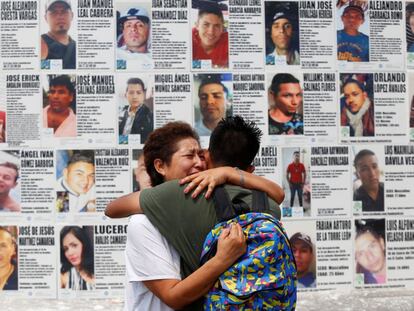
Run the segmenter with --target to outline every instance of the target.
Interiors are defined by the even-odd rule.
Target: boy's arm
[[[110,202],[105,209],[105,215],[111,218],[118,218],[127,217],[134,214],[139,214],[143,212],[140,206],[139,200],[140,196],[140,190],[123,196]]]
[[[205,196],[206,198],[210,197],[215,187],[222,184],[227,183],[243,187],[243,188],[260,190],[267,193],[269,197],[279,204],[283,202],[285,194],[282,188],[277,184],[270,180],[250,173],[242,170],[230,167],[219,167],[194,174],[181,179],[180,184],[189,183],[183,192],[187,193],[194,189],[192,196],[194,198],[198,196],[206,187],[207,189]]]

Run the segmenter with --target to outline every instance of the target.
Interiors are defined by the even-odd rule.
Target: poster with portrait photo
[[[412,256],[414,249],[414,219],[411,217],[397,217],[393,218],[389,217],[386,220],[386,256],[387,254],[386,262],[387,266],[386,277],[386,285],[390,286],[395,285],[404,288],[412,288],[414,281],[412,277],[414,269],[414,259]],[[378,255],[377,258],[381,258]]]
[[[189,1],[169,1],[153,0],[151,10],[152,22],[151,27],[154,35],[152,43],[152,56],[154,64],[154,69],[159,70],[166,70],[171,71],[184,70],[188,72],[190,68],[191,58],[191,42],[189,37],[190,23],[190,9]]]
[[[152,75],[140,73],[140,74],[117,75],[116,99],[118,112],[118,144],[124,144],[143,145],[154,128],[154,84]]]
[[[91,296],[90,293],[96,289],[94,250],[94,226],[67,225],[60,228],[59,234],[60,260],[60,271],[58,279],[59,298],[72,298],[78,296]],[[83,292],[86,294],[80,294],[77,292]]]
[[[42,81],[43,87],[42,116],[42,121],[43,127],[42,132],[44,140],[49,140],[53,141],[54,138],[63,139],[74,139],[77,135],[76,83],[76,76],[64,74],[65,75],[46,75]]]
[[[384,172],[386,168],[384,162],[384,152],[383,147],[375,145],[367,145],[363,146],[352,146],[351,149],[352,177],[352,187],[353,191],[352,206],[352,212],[356,215],[361,214],[368,215],[382,215],[386,210],[386,204],[385,192],[386,192],[384,184],[385,179]]]
[[[410,216],[414,216],[414,208],[412,203],[414,198],[414,190],[411,186],[414,180],[414,145],[383,145],[385,166],[384,169],[384,177],[386,184],[386,200],[386,211],[391,215]]]
[[[282,204],[282,217],[289,218],[297,218],[308,217],[312,216],[311,207],[310,158],[310,153],[308,148],[294,147],[286,147],[282,149],[282,173],[283,178],[282,182],[282,186],[285,193],[285,198]]]
[[[95,170],[95,152],[92,150],[57,150],[56,153],[57,160],[56,161],[56,205],[60,204],[62,199],[62,205],[58,212],[71,214],[96,212]],[[68,205],[67,203],[66,197],[68,200]]]
[[[387,283],[387,278],[386,233],[385,220],[384,218],[374,219],[364,219],[355,219],[355,236],[354,245],[355,267],[355,276],[354,283],[356,288],[367,285],[383,285]]]
[[[414,143],[414,73],[410,72],[408,72],[408,87],[409,91],[408,95],[409,113],[409,131],[410,143]]]
[[[77,19],[77,24],[79,32],[79,39],[77,47],[78,70],[101,70],[114,71],[114,63],[115,42],[110,34],[115,30],[116,18],[114,6],[112,1],[92,1],[78,0],[76,9]]]
[[[308,144],[310,139],[304,136],[305,127],[302,79],[302,74],[298,72],[291,73],[283,72],[267,73],[266,79],[267,91],[267,107],[268,105],[267,115],[262,117],[267,121],[267,127],[265,134],[270,142],[277,145],[289,145]]]
[[[18,240],[16,234],[16,242],[18,246],[19,264],[18,274],[19,284],[18,296],[24,298],[35,299],[56,299],[57,287],[56,281],[57,273],[57,261],[58,255],[57,246],[58,242],[55,225],[45,223],[43,224],[31,222],[20,222],[18,227]]]
[[[8,226],[4,225],[0,227],[0,243],[1,247],[0,266],[0,274],[2,277],[0,284],[0,291],[3,291],[3,295],[9,291],[17,291],[19,288],[19,284],[18,271],[19,267],[18,252],[18,226]]]
[[[68,299],[79,298],[105,298],[114,297],[118,298],[123,297],[124,293],[125,271],[125,263],[124,254],[127,236],[127,225],[125,221],[119,222],[114,222],[109,223],[97,222],[82,225],[70,223],[57,227],[57,231],[59,243],[60,256],[57,256],[59,271],[57,280],[58,288],[58,298]]]
[[[20,150],[4,150],[0,152],[0,174],[2,182],[0,184],[0,188],[2,195],[0,199],[0,212],[2,215],[0,222],[7,221],[8,219],[7,215],[16,213],[20,214],[22,210],[21,199],[21,181],[20,177],[21,175]]]
[[[368,1],[356,1],[350,0],[345,2],[339,1],[337,8],[337,56],[339,68],[343,69],[349,67],[353,68],[354,64],[364,63],[366,64],[370,62],[370,49],[369,24]]]
[[[231,73],[205,73],[201,74],[194,74],[193,81],[193,88],[194,122],[194,128],[200,137],[203,148],[206,147],[208,142],[209,137],[216,126],[221,119],[232,115],[232,100],[233,96],[232,77]]]
[[[115,55],[116,69],[120,71],[147,71],[153,69],[152,50],[152,42],[151,5],[150,1],[141,1],[137,2],[129,1],[118,1],[115,3],[116,13],[116,22]]]
[[[357,73],[351,74],[341,73],[339,86],[340,92],[339,100],[340,114],[340,138],[353,138],[353,142],[365,137],[374,137],[376,128],[373,82],[373,74],[361,74]]]
[[[299,221],[301,222],[284,221],[283,225],[286,231],[296,263],[298,275],[298,281],[297,285],[298,291],[304,291],[315,290],[318,286],[319,279],[317,279],[317,272],[316,268],[317,264],[318,249],[316,237],[315,222],[313,221]]]
[[[40,109],[39,103],[42,101],[42,92],[40,75],[36,73],[31,73],[26,72],[22,73],[13,73],[0,75],[0,122],[3,120],[0,133],[0,145],[3,149],[8,146],[12,147],[39,147],[40,143],[41,129],[39,125],[41,120]]]
[[[351,186],[350,157],[350,146],[339,145],[319,146],[310,146],[310,178],[312,182],[312,195],[313,217],[351,217],[350,205],[350,201],[352,190]]]
[[[266,53],[266,66],[274,66],[277,68],[282,68],[286,66],[300,66],[300,55],[299,32],[299,25],[298,6],[299,2],[289,1],[265,1],[265,31]]]
[[[413,69],[414,67],[414,2],[410,1],[407,1],[405,6],[406,12],[406,36],[407,58],[407,68],[409,69]]]
[[[402,0],[397,2],[389,1],[378,2],[372,1],[347,0],[349,1],[338,1],[337,6],[337,52],[338,66],[340,70],[365,70],[369,69],[384,70],[402,70],[404,67],[404,49],[405,43],[403,38],[400,34],[405,31],[405,24],[403,18],[403,12],[404,8]]]
[[[63,69],[77,69],[77,49],[76,45],[78,40],[77,25],[77,0],[57,0],[53,1],[43,0],[40,3],[40,29],[41,35],[39,39],[40,45],[40,55],[41,63],[40,68],[44,70],[59,71]]]
[[[0,9],[0,31],[1,35],[0,58],[0,68],[7,71],[16,70],[22,70],[27,71],[40,69],[38,60],[39,52],[39,42],[38,38],[39,30],[39,21],[42,17],[39,14],[39,1],[23,0],[13,0],[11,1],[2,1]]]
[[[192,48],[192,69],[197,70],[225,69],[229,67],[229,45],[228,22],[228,0],[215,1],[201,0],[192,0],[191,20]]]
[[[3,106],[2,108],[0,105],[0,146],[5,143],[6,143],[7,138],[7,133],[6,128],[7,130],[6,117],[6,107]]]
[[[354,73],[339,73],[339,79],[338,96],[339,102],[338,106],[340,113],[340,117],[339,138],[341,143],[367,143],[372,142],[402,144],[408,143],[408,123],[407,76],[407,72],[388,72],[360,73],[352,72]]]
[[[143,150],[141,149],[133,149],[132,152],[132,162],[131,166],[132,170],[132,191],[134,192],[142,190],[146,188],[148,188],[152,187],[151,181],[149,176],[146,170],[144,161]]]

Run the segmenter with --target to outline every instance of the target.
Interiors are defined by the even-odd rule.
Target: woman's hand
[[[191,196],[192,198],[196,198],[206,187],[207,189],[205,196],[207,200],[211,195],[215,187],[222,184],[227,183],[231,175],[231,174],[235,175],[234,168],[228,167],[219,167],[193,174],[184,178],[180,180],[180,184],[189,183],[184,190],[184,193],[188,193],[193,190],[194,190]]]
[[[238,258],[246,252],[247,245],[246,244],[246,239],[241,227],[238,223],[232,223],[229,227],[224,229],[220,235],[218,240],[217,251],[216,256],[215,254],[216,259],[228,267],[232,265]]]

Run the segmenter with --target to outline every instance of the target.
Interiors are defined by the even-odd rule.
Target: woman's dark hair
[[[60,236],[60,247],[61,269],[61,273],[65,273],[71,269],[72,265],[68,260],[65,255],[65,251],[63,245],[63,240],[67,234],[72,233],[82,244],[82,256],[80,266],[80,270],[84,271],[90,276],[94,276],[94,257],[92,244],[87,232],[85,228],[82,228],[78,226],[66,226],[61,229]]]
[[[175,122],[171,122],[153,131],[149,136],[143,148],[145,165],[147,172],[150,177],[152,186],[158,185],[164,182],[164,177],[155,169],[154,160],[159,159],[168,165],[170,163],[172,156],[177,150],[177,143],[182,140],[188,138],[192,138],[199,142],[199,136],[190,125],[184,122],[179,121]]]

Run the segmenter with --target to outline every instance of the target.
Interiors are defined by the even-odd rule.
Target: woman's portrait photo
[[[62,289],[83,290],[91,290],[95,289],[94,260],[93,243],[93,226],[65,226],[61,229],[60,236],[60,253],[61,265],[60,286]]]

